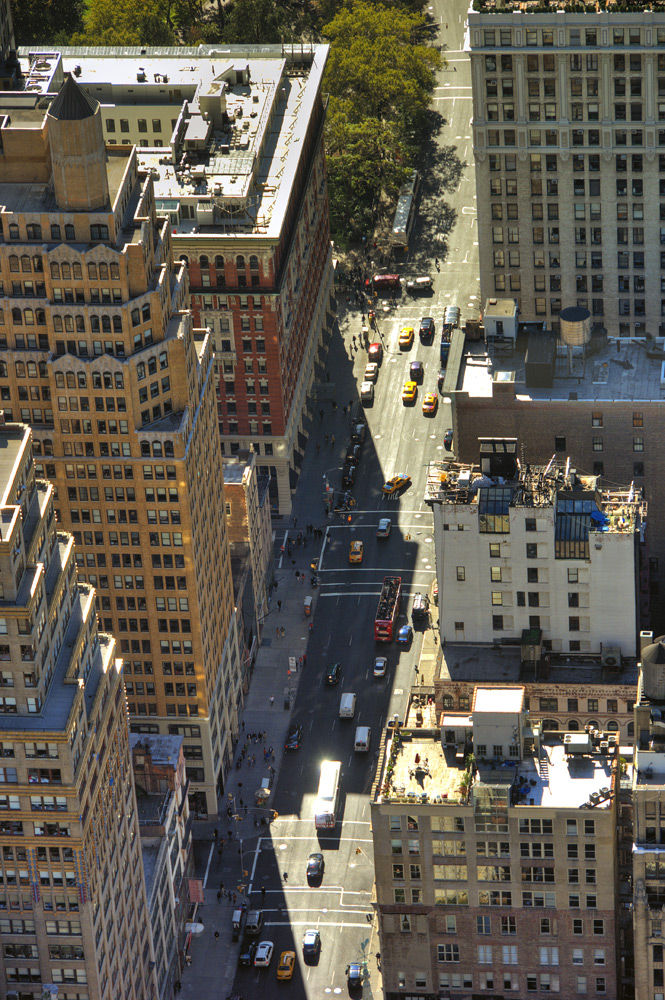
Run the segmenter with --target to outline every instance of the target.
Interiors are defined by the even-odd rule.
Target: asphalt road
[[[372,626],[383,575],[401,575],[404,595],[398,624],[405,624],[414,592],[426,592],[435,576],[431,513],[423,501],[427,462],[446,456],[442,438],[451,421],[449,401],[440,400],[436,415],[426,418],[421,407],[424,392],[436,391],[442,314],[446,304],[459,304],[463,318],[478,315],[477,245],[475,219],[475,183],[472,170],[470,76],[462,50],[465,4],[437,0],[429,10],[441,24],[440,38],[450,65],[439,74],[433,107],[445,118],[432,153],[432,175],[423,181],[423,199],[412,252],[401,272],[406,275],[432,274],[434,295],[415,300],[404,295],[385,313],[378,308],[378,335],[385,348],[373,404],[365,410],[369,428],[353,493],[356,503],[348,523],[345,516],[323,517],[324,482],[338,490],[350,426],[341,408],[357,398],[367,358],[364,351],[351,349],[351,337],[361,330],[361,308],[349,308],[339,317],[342,336],[333,338],[328,363],[330,378],[328,399],[317,404],[294,508],[300,524],[309,523],[329,528],[329,539],[311,557],[321,556],[320,582],[305,666],[292,717],[305,728],[302,749],[284,756],[271,803],[280,816],[244,861],[249,877],[251,905],[263,908],[266,922],[258,940],[272,940],[276,949],[270,969],[239,968],[234,986],[237,993],[266,1000],[285,994],[310,999],[329,993],[346,993],[345,965],[372,955],[379,949],[375,926],[370,923],[373,870],[369,799],[381,729],[393,713],[404,714],[423,637],[416,631],[412,648],[400,652],[395,644],[375,644]],[[325,757],[342,761],[342,797],[335,831],[318,838],[312,817],[320,763]],[[400,396],[412,360],[423,361],[426,372],[415,405],[403,406]],[[307,927],[319,928],[323,946],[318,960],[306,965],[301,950],[302,935]],[[318,849],[324,852],[326,871],[319,886],[310,887],[305,876],[307,856]],[[296,950],[296,971],[289,987],[275,979],[280,951]],[[381,484],[395,473],[409,474],[413,484],[396,499],[382,497]],[[352,751],[356,725],[372,727],[372,748],[366,755]],[[418,329],[421,316],[433,316],[438,328],[431,347],[419,343]],[[339,720],[339,697],[346,690],[358,695],[355,719]],[[324,687],[324,668],[334,660],[342,663],[342,678],[338,687]],[[407,324],[415,328],[414,346],[406,352],[398,348],[399,330]],[[361,566],[348,563],[349,543],[362,539],[365,553]],[[374,656],[387,654],[390,666],[384,679],[372,677]],[[393,519],[390,538],[377,540],[375,532],[380,517]],[[363,1000],[380,995],[371,980],[364,985]],[[336,437],[334,448],[325,442],[325,434]],[[440,260],[440,272],[433,267],[435,254]],[[444,210],[437,209],[442,191]],[[281,572],[291,571],[287,560]]]

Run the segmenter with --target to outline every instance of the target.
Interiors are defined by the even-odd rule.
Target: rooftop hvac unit
[[[613,646],[606,647],[601,647],[601,665],[606,668],[613,669],[619,669],[621,664],[621,651],[619,647]]]

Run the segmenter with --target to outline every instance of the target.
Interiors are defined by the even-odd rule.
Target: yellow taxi
[[[412,327],[406,326],[401,329],[399,336],[399,347],[406,350],[410,349],[413,343],[414,337],[414,328]]]
[[[363,542],[358,540],[350,542],[349,555],[349,564],[358,564],[363,562]]]
[[[413,381],[407,381],[404,385],[401,396],[403,404],[415,402],[417,395],[417,383]]]
[[[422,412],[426,415],[432,415],[436,413],[438,402],[438,396],[434,393],[425,393],[422,404]]]
[[[295,951],[285,951],[281,953],[276,975],[278,980],[290,980],[293,975],[295,963]]]
[[[411,477],[406,474],[397,474],[383,484],[382,491],[384,495],[393,495],[403,488],[405,486],[411,484]]]

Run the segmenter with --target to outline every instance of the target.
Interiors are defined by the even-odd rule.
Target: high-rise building
[[[640,2],[627,8],[610,2],[597,5],[540,4],[515,0],[475,0],[468,12],[467,48],[472,67],[473,137],[476,170],[481,299],[507,294],[517,299],[523,319],[544,321],[556,327],[562,307],[579,305],[589,309],[594,322],[605,327],[612,337],[662,336],[665,331],[663,287],[665,226],[665,15],[660,7]]]
[[[210,329],[214,347],[218,429],[226,458],[244,450],[256,450],[259,473],[269,475],[271,509],[287,514],[303,460],[312,404],[336,313],[323,136],[325,101],[320,89],[328,51],[327,45],[185,47],[170,55],[154,48],[135,53],[111,49],[24,52],[30,64],[26,84],[54,93],[61,87],[63,69],[76,74],[79,84],[101,106],[100,114],[107,143],[137,144],[138,170],[151,173],[157,214],[167,216],[175,257],[187,263],[195,325]]]
[[[578,474],[569,460],[541,466],[518,459],[518,438],[488,438],[479,439],[479,465],[454,471],[439,461],[429,466],[426,500],[433,510],[439,593],[439,623],[442,642],[468,643],[522,643],[524,660],[538,662],[549,653],[594,654],[604,667],[618,672],[623,657],[635,658],[638,630],[638,594],[643,558],[640,548],[646,533],[646,504],[634,484],[622,490],[600,490],[598,477]]]
[[[0,719],[3,765],[0,776],[4,791],[0,797],[0,932],[3,944],[0,966],[0,993],[9,1000],[53,994],[38,991],[52,985],[59,998],[147,1000],[155,996],[152,947],[141,856],[136,803],[129,750],[126,702],[114,637],[98,631],[93,586],[77,581],[73,537],[56,527],[53,485],[37,478],[29,427],[5,423],[0,416],[0,643],[1,677]]]
[[[184,735],[191,811],[195,819],[216,813],[217,798],[232,758],[232,742],[241,696],[230,561],[224,517],[222,460],[216,419],[213,354],[209,333],[192,329],[185,266],[172,267],[170,222],[157,213],[152,176],[139,171],[135,146],[105,146],[100,105],[69,76],[49,92],[60,59],[44,59],[32,65],[33,86],[7,96],[0,162],[0,259],[5,295],[0,313],[0,396],[7,413],[32,425],[39,473],[54,482],[59,521],[74,533],[80,575],[97,589],[100,622],[117,637],[124,667],[129,708],[137,732]]]
[[[569,734],[545,734],[529,716],[523,686],[477,687],[468,712],[446,713],[430,729],[414,711],[406,726],[390,728],[381,749],[371,809],[382,973],[386,1000],[408,995],[429,1000],[440,997],[459,1000],[475,997],[618,996],[616,832],[619,764],[617,735],[595,731]]]

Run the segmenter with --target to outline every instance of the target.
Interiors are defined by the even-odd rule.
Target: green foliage
[[[348,0],[341,6],[333,0],[321,0],[321,6],[338,8],[335,17],[321,29],[331,46],[323,87],[330,96],[326,129],[331,220],[332,231],[338,241],[344,242],[374,229],[378,216],[387,205],[394,206],[394,196],[406,176],[416,148],[425,136],[429,103],[434,84],[434,71],[442,64],[438,50],[417,41],[428,24],[423,16],[410,10],[416,2]]]
[[[35,43],[64,44],[74,32],[81,31],[85,6],[84,0],[15,0],[12,4],[12,14],[16,41],[18,45],[34,44]]]
[[[236,0],[228,13],[223,31],[223,41],[232,44],[277,44],[286,36],[291,37],[291,32],[288,15],[272,0]]]
[[[176,38],[172,26],[172,10],[168,0],[89,0],[88,9],[84,19],[85,33],[75,39],[75,44],[82,44],[106,46],[121,45],[131,46],[170,45],[176,44]]]

